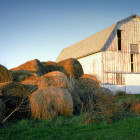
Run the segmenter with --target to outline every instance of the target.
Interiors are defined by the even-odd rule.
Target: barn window
[[[134,69],[133,68],[133,54],[131,54],[131,71],[132,73]]]
[[[118,43],[118,50],[121,50],[121,31],[123,30],[117,30]]]
[[[130,45],[131,53],[139,53],[139,45],[137,44],[132,44]]]

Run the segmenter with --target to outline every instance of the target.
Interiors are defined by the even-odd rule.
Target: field
[[[103,120],[99,122],[94,122],[87,124],[84,120],[84,114],[82,114],[78,116],[64,117],[60,117],[56,119],[52,120],[42,121],[44,120],[35,120],[30,118],[26,119],[18,120],[12,120],[8,122],[2,127],[0,129],[0,140],[6,140],[11,139],[9,140],[16,139],[31,139],[62,140],[78,140],[76,139],[86,140],[111,139],[115,140],[115,139],[119,140],[123,139],[124,140],[136,140],[140,139],[140,132],[139,134],[140,126],[140,116],[132,113],[128,113],[127,115],[123,117],[119,120],[112,123],[108,123],[107,121]],[[126,100],[128,96],[121,96],[119,100]],[[135,95],[135,99],[139,100],[140,99],[140,95]]]

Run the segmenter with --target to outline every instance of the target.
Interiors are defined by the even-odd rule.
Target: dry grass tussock
[[[12,76],[10,72],[9,72],[7,68],[1,65],[0,66],[0,83],[2,83],[12,81]]]
[[[55,72],[50,72],[40,77],[35,81],[35,85],[38,85],[38,88],[42,88],[50,86],[52,87],[56,87],[67,88],[69,87],[69,82],[67,77],[64,73],[57,71],[53,71]]]
[[[71,96],[67,89],[63,89],[51,87],[47,87],[49,88],[42,88],[36,91],[29,97],[30,101],[30,102],[32,117],[38,119],[43,119],[45,120],[49,118],[54,118],[60,115],[70,116],[72,114],[73,110],[73,104]]]
[[[70,59],[66,59],[61,61],[57,63],[58,65],[64,67],[64,68],[66,71],[68,76],[71,77],[79,78],[80,77],[83,75],[83,69],[81,65],[77,59],[71,58]]]

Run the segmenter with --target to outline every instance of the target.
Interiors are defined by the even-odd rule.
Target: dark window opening
[[[121,50],[121,30],[117,30],[118,43],[118,50]]]
[[[131,54],[131,71],[132,73],[134,69],[133,68],[133,54]]]

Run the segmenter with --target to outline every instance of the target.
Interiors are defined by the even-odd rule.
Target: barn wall
[[[125,74],[126,81],[125,85],[109,85],[109,84],[107,85],[103,85],[101,86],[109,89],[113,92],[112,93],[116,94],[116,93],[121,91],[122,92],[126,92],[128,94],[140,94],[140,79],[139,81],[140,77],[140,74]]]
[[[140,44],[140,20],[136,18],[131,18],[133,19],[126,20],[122,22],[118,23],[117,27],[116,28],[112,34],[114,35],[112,36],[111,37],[109,41],[106,45],[107,51],[118,51],[118,44],[117,31],[118,29],[122,30],[121,35],[122,33],[122,48],[121,52],[130,53],[130,44]],[[108,44],[108,43],[110,43],[109,47]],[[140,52],[140,47],[139,50]],[[113,42],[112,40],[113,38]]]
[[[139,20],[135,18],[130,18],[132,19],[125,20],[119,23],[118,24],[110,37],[103,50],[102,51],[102,84],[113,85],[125,85],[126,83],[126,77],[128,77],[128,74],[135,73],[140,74],[140,53],[136,53],[133,54],[133,71],[132,71],[131,53],[130,44],[139,44],[139,52],[140,52],[140,20]],[[122,36],[120,37],[122,38],[121,43],[121,51],[118,50],[118,42],[117,31],[118,29],[122,30],[121,33]]]
[[[99,80],[101,80],[101,70],[102,72],[101,66],[102,62],[100,61],[102,61],[101,56],[101,51],[100,53],[92,54],[94,55],[87,56],[83,58],[78,59],[82,66],[85,74],[91,74],[95,75],[98,79]]]

